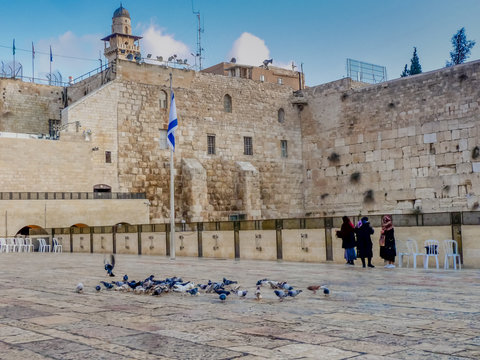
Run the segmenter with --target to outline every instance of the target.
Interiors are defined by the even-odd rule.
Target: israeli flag
[[[177,115],[174,94],[174,93],[172,89],[171,99],[171,103],[169,116],[169,120],[167,134],[167,141],[170,147],[174,152],[175,149],[175,138],[174,133],[178,125]]]

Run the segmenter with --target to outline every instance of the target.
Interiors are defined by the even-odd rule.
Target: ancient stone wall
[[[204,210],[204,220],[224,219],[233,214],[244,214],[248,217],[289,217],[298,215],[303,207],[302,188],[301,137],[297,111],[289,102],[292,90],[276,84],[264,84],[244,79],[236,79],[150,65],[125,62],[119,62],[116,80],[106,85],[88,97],[79,114],[81,101],[68,109],[68,123],[78,119],[83,126],[89,126],[93,134],[104,131],[106,137],[118,141],[118,171],[119,191],[146,192],[151,202],[151,217],[153,222],[162,222],[169,217],[169,150],[159,148],[160,130],[166,130],[168,125],[168,108],[161,108],[159,99],[161,90],[169,94],[169,75],[172,71],[179,126],[176,135],[177,145],[175,155],[176,216],[188,220],[192,217],[186,204],[198,203],[197,199],[190,199],[191,190],[182,188],[192,182],[182,179],[182,158],[196,159],[206,170],[206,185],[209,205]],[[244,206],[256,206],[258,199],[253,199],[238,201],[236,185],[238,181],[237,161],[249,162],[259,173],[259,193],[261,197],[260,213],[250,214]],[[215,135],[216,142],[215,154],[207,155],[207,134]],[[244,136],[253,137],[253,155],[244,155]],[[224,97],[228,93],[232,98],[232,113],[224,111]],[[288,157],[281,157],[280,140],[288,140]],[[285,112],[285,121],[281,124],[278,120],[278,111],[281,107]],[[110,133],[101,127],[114,125],[118,118],[117,129],[112,128]],[[93,123],[92,114],[96,114],[99,122]],[[92,137],[91,146],[97,146],[96,139]],[[107,105],[108,110],[100,110]]]
[[[480,161],[479,146],[480,110],[478,102],[480,95],[479,79],[480,75],[480,60],[467,64],[360,88],[346,79],[308,89],[304,93],[308,104],[301,113],[303,138],[303,150],[305,185],[305,211],[310,214],[357,213],[392,213],[457,211],[477,208],[480,191]]]
[[[60,111],[63,107],[63,87],[36,84],[10,79],[0,79],[0,132],[26,133],[29,134],[49,134],[49,119],[60,120]]]

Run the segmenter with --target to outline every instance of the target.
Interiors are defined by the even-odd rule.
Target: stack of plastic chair
[[[57,239],[55,238],[52,239],[53,245],[53,252],[57,253],[58,252],[63,252],[63,246],[60,244],[59,243]]]

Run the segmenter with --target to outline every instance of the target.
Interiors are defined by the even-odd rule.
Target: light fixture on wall
[[[91,139],[92,130],[90,129],[88,129],[83,131],[83,135],[85,139],[85,141],[90,141]]]

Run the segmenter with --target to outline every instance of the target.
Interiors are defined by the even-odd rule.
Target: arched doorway
[[[16,234],[17,235],[21,235],[26,237],[40,235],[48,235],[48,233],[45,229],[40,226],[36,225],[27,225],[20,229]]]

